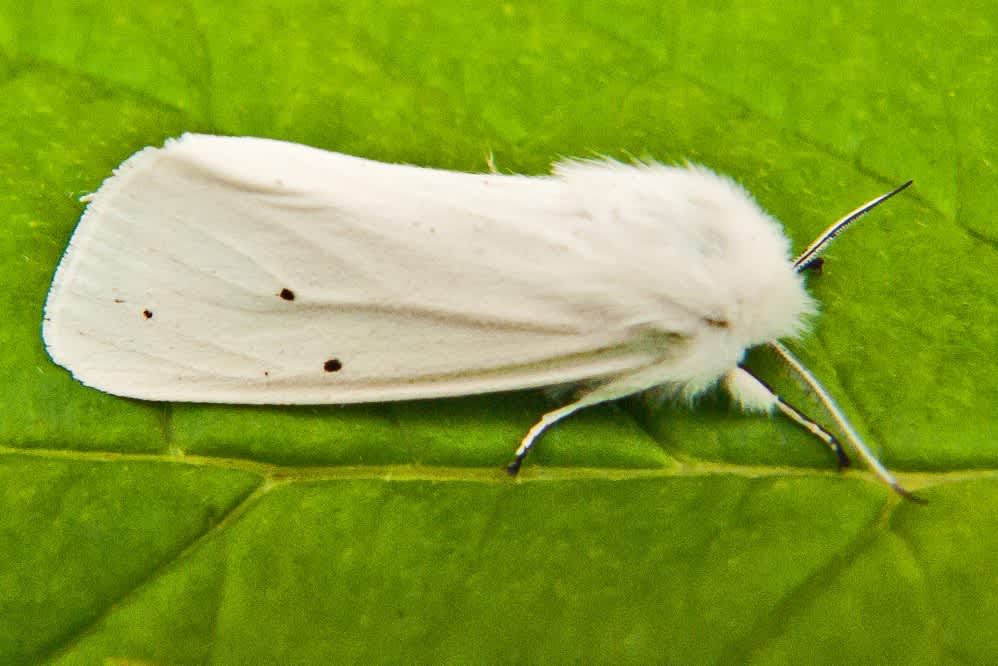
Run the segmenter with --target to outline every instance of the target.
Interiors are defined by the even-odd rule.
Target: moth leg
[[[768,344],[810,388],[818,399],[830,414],[853,448],[863,459],[871,470],[883,481],[900,495],[917,503],[925,503],[922,499],[915,496],[901,485],[896,479],[879,461],[864,443],[829,393],[796,357],[783,345],[777,341],[772,341]],[[907,187],[908,183],[897,190]]]
[[[544,414],[538,422],[531,427],[524,437],[515,453],[514,460],[506,468],[511,477],[517,474],[525,458],[539,436],[550,426],[582,408],[624,397],[662,383],[662,373],[657,365],[652,365],[635,372],[617,378],[600,385],[586,393],[574,402]]]
[[[515,453],[514,460],[507,466],[506,470],[512,477],[517,474],[526,456],[541,433],[553,424],[589,404],[583,402],[583,399],[544,414],[537,423],[533,425],[524,437]]]
[[[785,401],[760,379],[739,365],[727,373],[723,381],[728,392],[742,408],[748,411],[771,413],[776,410],[809,432],[823,442],[837,457],[839,469],[851,466],[851,461],[841,444],[833,435],[799,410]]]

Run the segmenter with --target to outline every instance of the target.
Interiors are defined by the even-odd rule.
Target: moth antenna
[[[813,265],[817,258],[837,235],[851,224],[877,206],[910,186],[914,180],[909,180],[895,189],[872,200],[862,205],[835,222],[826,229],[794,260],[793,264],[799,273]]]
[[[786,347],[777,341],[773,341],[768,344],[804,381],[814,393],[844,434],[848,442],[878,477],[899,494],[907,499],[920,503],[924,502],[902,486],[896,479],[879,461],[864,443],[831,396],[820,383]]]

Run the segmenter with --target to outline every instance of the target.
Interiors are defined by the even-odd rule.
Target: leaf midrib
[[[0,445],[0,456],[22,457],[97,463],[138,462],[208,467],[252,473],[273,484],[328,481],[375,480],[387,482],[467,482],[501,484],[582,481],[622,481],[661,478],[741,477],[750,479],[777,478],[820,478],[853,480],[882,485],[872,473],[855,469],[843,470],[767,465],[750,465],[705,461],[676,460],[673,464],[659,468],[610,468],[551,466],[527,466],[512,480],[501,466],[448,466],[412,464],[370,465],[288,465],[245,459],[186,454],[179,452],[159,454],[7,447]],[[935,486],[981,480],[998,480],[998,468],[975,468],[960,470],[925,472],[894,472],[906,487],[914,491]]]

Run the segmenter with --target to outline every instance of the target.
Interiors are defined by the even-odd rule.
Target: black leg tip
[[[523,460],[522,458],[517,458],[505,468],[508,475],[512,477],[516,477],[519,471],[522,464]]]
[[[846,468],[850,468],[852,464],[851,460],[844,450],[840,448],[836,450],[838,466],[838,470],[841,471]]]

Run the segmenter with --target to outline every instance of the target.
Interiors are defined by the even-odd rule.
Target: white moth
[[[275,140],[188,134],[131,156],[92,196],[55,275],[46,306],[43,335],[50,356],[84,384],[113,394],[150,400],[235,403],[356,403],[463,395],[574,382],[596,385],[580,399],[545,415],[525,436],[509,469],[514,474],[541,431],[576,410],[662,385],[691,397],[720,382],[747,411],[782,412],[824,441],[845,465],[850,461],[834,436],[785,402],[739,364],[748,348],[768,344],[811,386],[852,446],[881,479],[902,494],[908,494],[871,453],[815,378],[777,340],[799,335],[814,307],[800,275],[843,227],[905,186],[869,202],[830,227],[796,260],[781,227],[737,184],[702,167],[592,160],[558,162],[549,176],[474,174],[382,163]]]

